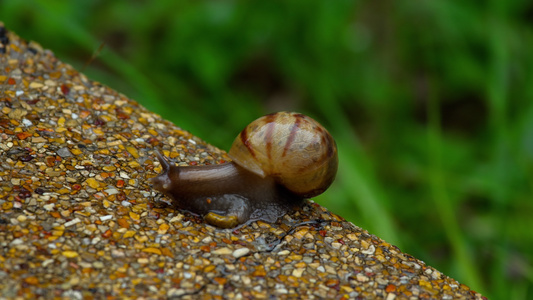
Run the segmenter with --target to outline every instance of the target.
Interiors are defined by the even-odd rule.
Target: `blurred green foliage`
[[[120,91],[183,128],[221,148],[228,149],[234,137],[248,122],[265,113],[280,110],[294,110],[308,114],[323,123],[336,138],[340,150],[340,168],[337,181],[318,201],[337,213],[451,276],[494,299],[525,299],[533,297],[533,14],[533,3],[525,0],[453,1],[438,0],[404,1],[174,1],[98,1],[2,0],[0,4],[0,18],[8,28],[25,38],[37,41],[89,76]]]

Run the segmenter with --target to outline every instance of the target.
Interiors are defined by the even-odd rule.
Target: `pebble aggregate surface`
[[[214,164],[229,160],[224,152],[209,145],[113,90],[88,78],[34,42],[26,42],[0,24],[0,298],[13,299],[59,298],[82,299],[178,298],[183,299],[429,299],[485,299],[482,295],[384,241],[310,201],[274,224],[255,222],[235,230],[223,230],[205,224],[201,218],[175,210],[164,203],[165,198],[152,190],[149,180],[162,170],[152,151],[157,148],[180,165]]]

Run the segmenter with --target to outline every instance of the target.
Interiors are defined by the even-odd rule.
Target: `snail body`
[[[221,164],[204,166],[173,166],[161,153],[155,152],[164,172],[151,180],[155,189],[170,197],[177,207],[203,216],[208,223],[223,228],[231,228],[250,221],[259,220],[274,222],[305,199],[316,196],[326,190],[333,181],[337,170],[338,160],[335,142],[325,128],[309,117],[298,113],[280,112],[261,117],[250,124],[237,136],[228,154],[233,161]]]

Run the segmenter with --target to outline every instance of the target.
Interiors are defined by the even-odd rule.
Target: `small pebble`
[[[104,221],[111,220],[113,217],[113,215],[103,215],[105,216],[101,216],[98,218],[102,221]]]
[[[215,250],[211,252],[212,254],[221,255],[227,255],[232,254],[232,253],[231,249],[230,249],[226,247],[222,248],[220,248]]]
[[[68,258],[72,258],[77,257],[80,255],[77,252],[73,251],[64,251],[63,250],[62,255]]]
[[[72,155],[70,151],[67,147],[64,147],[59,149],[58,148],[57,153],[58,155],[64,158],[71,157]]]
[[[250,249],[248,248],[240,248],[234,251],[233,251],[232,255],[237,258],[239,258],[248,254],[249,252],[250,254]]]
[[[69,227],[81,222],[82,221],[78,218],[76,218],[72,220],[65,223],[64,225],[65,227]]]

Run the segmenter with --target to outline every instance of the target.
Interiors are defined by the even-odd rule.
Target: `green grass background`
[[[169,0],[147,1],[117,1],[1,0],[0,17],[8,29],[29,40],[35,40],[90,77],[114,88],[210,143],[227,150],[235,136],[248,122],[265,113],[281,110],[293,110],[308,114],[323,123],[338,141],[340,166],[336,183],[317,201],[361,227],[381,237],[492,299],[533,299],[533,2],[524,0],[501,1],[405,0],[363,1],[183,1]]]

